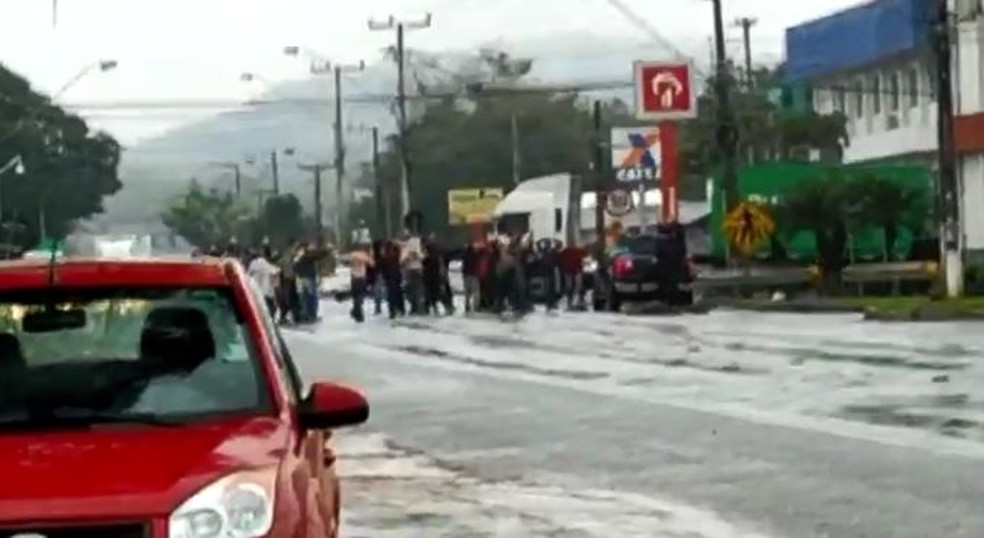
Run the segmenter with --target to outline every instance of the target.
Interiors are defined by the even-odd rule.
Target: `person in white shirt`
[[[271,315],[276,317],[276,304],[277,278],[280,272],[280,268],[271,262],[272,257],[272,253],[269,246],[264,247],[263,254],[251,261],[248,267],[247,272],[263,295]]]

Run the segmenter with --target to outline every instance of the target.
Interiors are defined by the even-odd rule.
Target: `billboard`
[[[497,205],[504,198],[504,188],[478,188],[474,189],[452,189],[447,192],[449,224],[453,226],[486,222],[491,218]]]

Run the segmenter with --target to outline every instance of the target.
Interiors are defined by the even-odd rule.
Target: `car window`
[[[653,256],[657,256],[659,245],[659,241],[656,237],[639,235],[635,237],[629,238],[626,245],[629,252],[636,255]]]
[[[0,294],[0,416],[22,412],[43,413],[62,408],[90,408],[95,411],[172,417],[270,411],[270,403],[260,373],[256,350],[229,288],[145,288],[129,289],[102,288],[60,289],[53,293],[49,288]],[[51,309],[84,311],[84,325],[36,333],[25,330],[25,320]]]
[[[261,308],[260,315],[264,327],[272,342],[274,355],[277,361],[277,367],[287,383],[290,397],[295,403],[301,400],[304,394],[304,386],[274,319],[272,314],[265,308]],[[246,279],[254,299],[258,305],[265,305],[265,300],[259,288],[252,279]]]

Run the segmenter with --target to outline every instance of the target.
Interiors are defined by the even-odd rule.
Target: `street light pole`
[[[347,241],[347,235],[343,233],[346,212],[346,206],[343,197],[345,178],[345,169],[346,151],[344,141],[344,124],[342,100],[342,73],[362,72],[365,68],[364,60],[357,64],[347,65],[335,65],[334,70],[335,116],[335,160],[337,209],[336,214],[337,226],[336,231],[339,247],[343,246]]]
[[[365,71],[365,61],[360,61],[356,64],[341,65],[337,64],[333,65],[326,57],[309,49],[296,46],[286,46],[283,50],[286,55],[297,56],[303,53],[311,60],[311,73],[315,74],[334,73],[334,100],[335,110],[334,133],[334,146],[335,158],[333,167],[336,173],[336,188],[337,208],[335,213],[337,241],[340,247],[345,237],[342,231],[346,206],[343,200],[346,166],[346,150],[344,142],[344,126],[342,80],[343,74]]]
[[[313,164],[304,164],[298,165],[298,168],[303,171],[313,172],[314,186],[314,202],[315,206],[314,211],[318,237],[321,238],[324,230],[323,215],[322,175],[323,170],[330,167],[331,165],[319,163]]]
[[[370,30],[377,31],[396,30],[396,58],[398,74],[397,102],[398,108],[398,125],[399,131],[398,146],[401,163],[401,202],[400,212],[401,216],[409,214],[411,210],[411,170],[409,161],[407,137],[408,133],[408,121],[406,107],[405,66],[405,31],[409,29],[422,29],[430,27],[432,22],[432,16],[429,12],[423,19],[414,21],[397,21],[392,15],[385,22],[369,21],[368,25]]]
[[[372,129],[372,169],[373,171],[377,213],[384,237],[392,237],[392,230],[390,220],[388,199],[384,197],[384,192],[380,170],[379,137],[379,128],[374,126]]]

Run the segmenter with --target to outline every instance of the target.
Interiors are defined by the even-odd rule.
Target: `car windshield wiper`
[[[118,424],[126,424],[160,426],[167,427],[182,425],[185,421],[177,418],[165,417],[151,413],[134,413],[124,414],[72,409],[74,410],[52,410],[41,413],[27,413],[4,416],[0,416],[0,430],[37,429],[43,429],[55,427],[90,427],[99,425]]]

